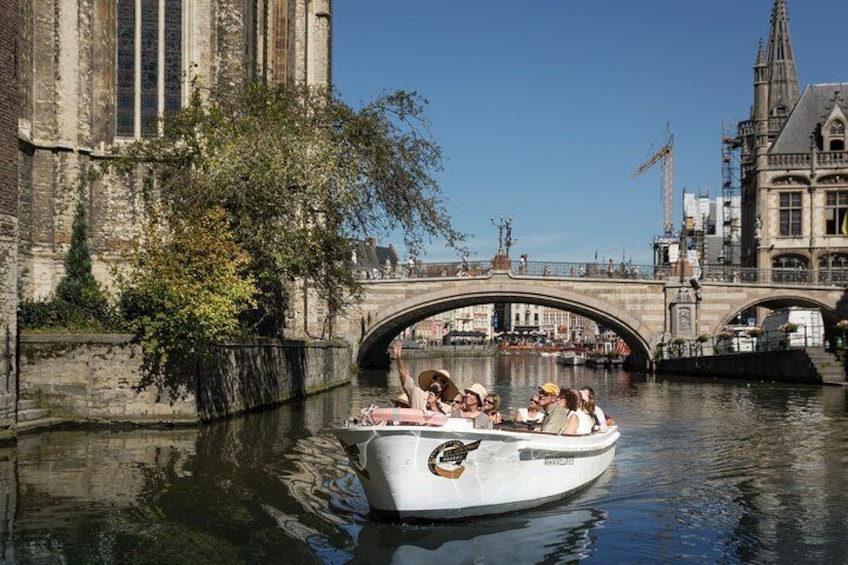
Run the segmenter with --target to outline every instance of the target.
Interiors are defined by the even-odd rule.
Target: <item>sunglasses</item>
[[[484,402],[485,404],[489,404],[494,405],[494,401],[490,399],[486,399]]]
[[[458,404],[462,404],[462,399],[455,399],[451,401],[451,404],[457,405]]]

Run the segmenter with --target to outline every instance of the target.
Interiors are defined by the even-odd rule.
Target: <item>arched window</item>
[[[844,136],[845,131],[845,127],[842,121],[838,120],[834,120],[831,124],[830,129],[830,134],[833,136]]]
[[[825,283],[836,282],[844,283],[848,278],[848,254],[844,253],[831,253],[820,256],[818,261],[819,269],[819,279]]]
[[[809,262],[806,257],[792,254],[778,255],[772,259],[772,279],[775,282],[788,283],[806,283],[808,279]]]

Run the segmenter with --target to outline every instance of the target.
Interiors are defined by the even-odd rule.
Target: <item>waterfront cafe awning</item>
[[[450,331],[443,337],[448,338],[466,338],[483,339],[487,337],[487,335],[485,332],[475,331]]]

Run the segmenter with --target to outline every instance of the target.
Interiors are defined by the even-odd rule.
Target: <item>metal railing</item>
[[[678,276],[675,269],[667,266],[635,265],[629,263],[567,262],[521,261],[510,262],[510,269],[513,275],[531,277],[612,279],[625,280],[665,280]],[[719,264],[715,265],[705,265],[695,269],[695,275],[702,282],[736,283],[741,284],[769,284],[814,285],[848,287],[848,270],[834,269],[813,270],[790,268],[777,268],[769,269],[747,268]],[[466,261],[425,263],[419,262],[384,266],[383,268],[354,269],[356,276],[361,280],[383,280],[449,277],[487,277],[492,271],[492,260],[479,261]]]
[[[778,330],[761,332],[750,335],[727,334],[723,332],[715,336],[702,336],[690,339],[675,338],[657,344],[655,354],[655,360],[709,356],[753,352],[762,352],[792,349],[801,349],[813,346],[819,347],[825,344],[818,338],[811,338],[802,327],[794,332],[786,332]]]

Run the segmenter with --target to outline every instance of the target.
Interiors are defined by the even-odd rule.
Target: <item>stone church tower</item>
[[[742,266],[773,269],[774,280],[782,282],[814,282],[848,281],[848,153],[845,146],[848,121],[848,83],[813,84],[800,91],[789,30],[789,20],[786,0],[775,0],[772,10],[770,31],[766,50],[760,43],[754,68],[754,101],[750,119],[739,123],[738,134],[741,146],[742,226]]]
[[[20,285],[24,296],[42,298],[53,292],[63,273],[63,259],[69,246],[74,210],[81,195],[86,202],[95,277],[108,283],[110,266],[130,242],[142,217],[141,187],[107,181],[87,185],[82,178],[114,142],[157,136],[159,115],[182,106],[188,98],[186,72],[189,68],[208,85],[227,88],[252,79],[329,85],[331,74],[331,0],[63,0],[18,1],[19,31],[18,69],[21,104],[18,125],[20,180],[20,245],[18,254]]]

